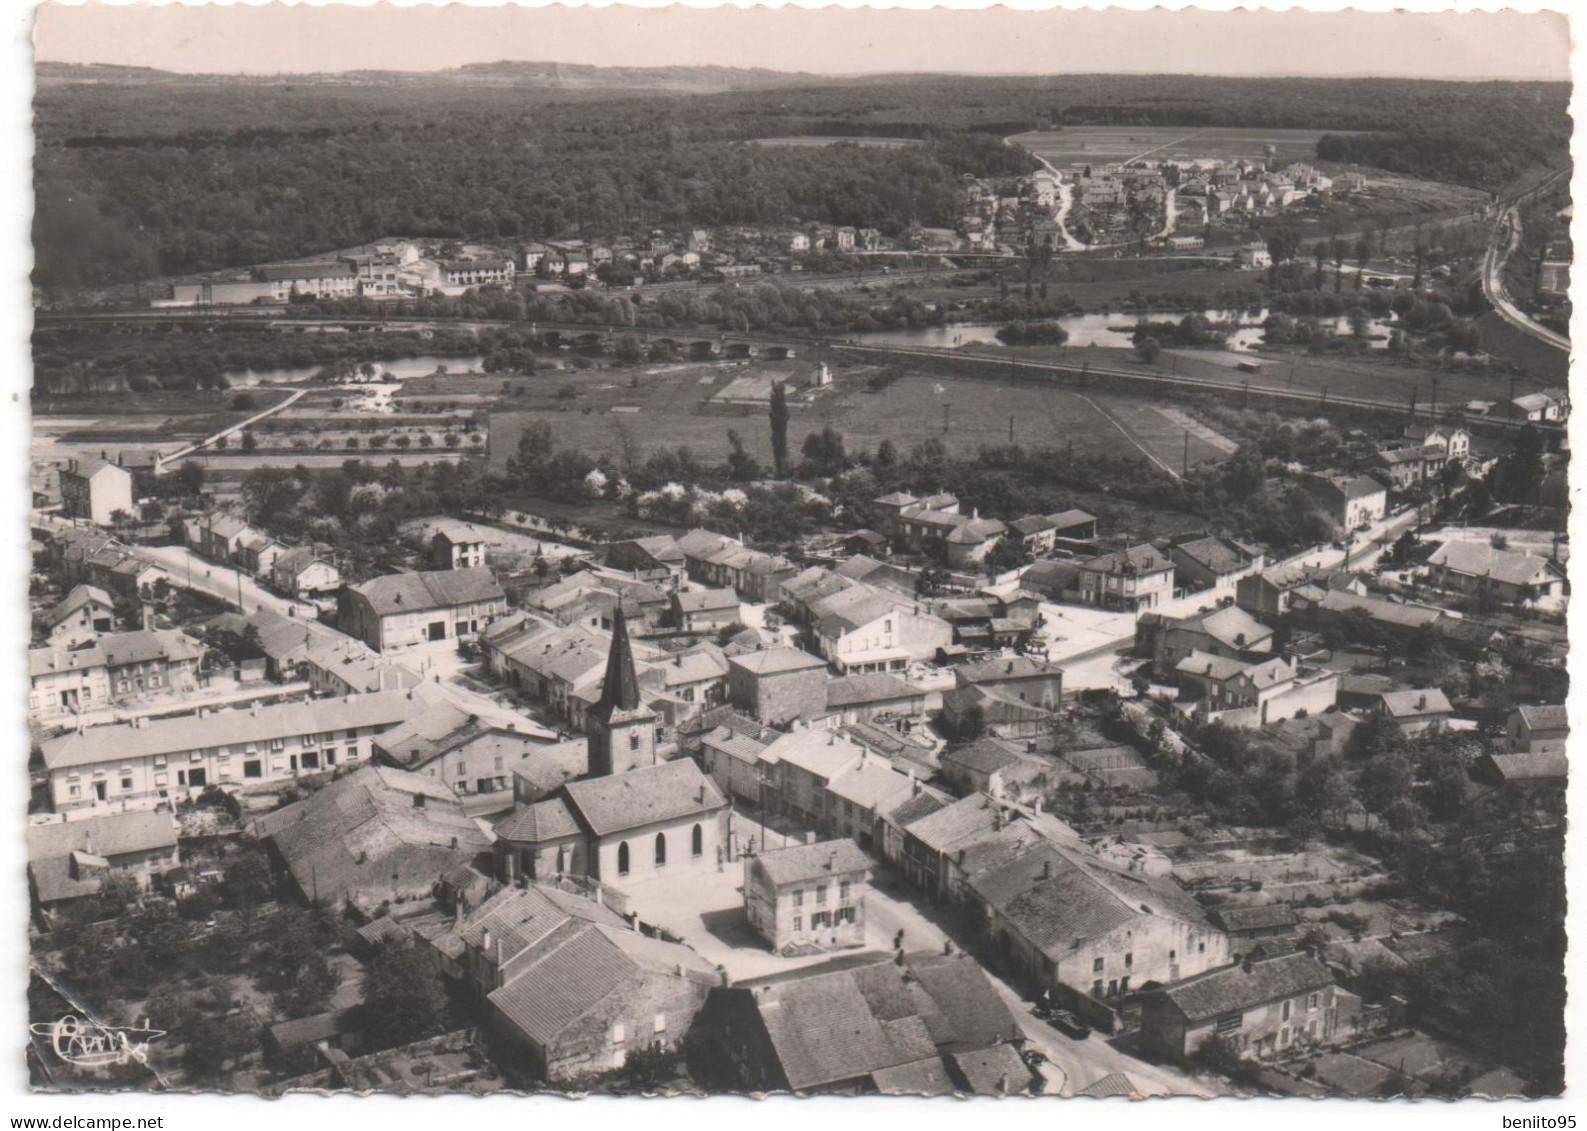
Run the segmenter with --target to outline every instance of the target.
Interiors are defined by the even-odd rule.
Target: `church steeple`
[[[631,644],[623,611],[619,605],[615,612],[611,645],[609,650],[601,698],[595,711],[609,714],[613,710],[631,711],[639,706],[640,700]]]
[[[619,607],[615,613],[612,638],[601,695],[597,703],[586,715],[586,733],[588,741],[588,775],[592,777],[606,776],[655,763],[655,716],[642,702],[625,616]]]

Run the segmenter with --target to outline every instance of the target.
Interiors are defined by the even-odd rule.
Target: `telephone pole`
[[[1187,427],[1184,431],[1183,443],[1184,442],[1182,462],[1182,474],[1188,475],[1188,459],[1190,434]]]
[[[944,434],[948,433],[950,425],[950,411],[951,405],[946,403],[942,406],[943,410],[943,430]]]

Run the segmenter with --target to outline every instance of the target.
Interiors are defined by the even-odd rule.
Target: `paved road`
[[[1500,317],[1517,329],[1555,348],[1568,352],[1571,344],[1567,338],[1543,326],[1519,309],[1510,297],[1503,276],[1504,267],[1520,243],[1521,227],[1518,209],[1512,206],[1501,214],[1484,258],[1482,274],[1484,293]]]
[[[246,613],[252,613],[263,606],[284,614],[312,620],[317,619],[318,613],[313,605],[281,596],[263,588],[253,578],[230,567],[212,562],[181,546],[149,546],[137,548],[137,553],[166,569],[173,586],[201,592],[235,607],[239,602],[239,577],[241,599]]]
[[[271,406],[238,423],[219,430],[215,434],[164,457],[162,463],[172,463],[205,448],[223,438],[227,438],[244,430],[261,420],[282,412],[303,397],[309,390],[305,388],[295,391],[278,403]]]

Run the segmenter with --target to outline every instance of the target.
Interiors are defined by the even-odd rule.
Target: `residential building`
[[[1300,479],[1299,484],[1319,505],[1326,515],[1346,531],[1353,531],[1380,521],[1385,517],[1387,509],[1387,490],[1377,480],[1364,476],[1337,478],[1308,476]]]
[[[722,981],[714,968],[687,946],[642,935],[601,903],[550,887],[535,885],[499,891],[431,945],[441,954],[452,954],[466,984],[489,1004],[488,1026],[499,1047],[503,1066],[517,1081],[558,1084],[623,1067],[632,1052],[675,1048],[691,1028],[710,991]]]
[[[483,532],[470,524],[446,520],[433,529],[430,540],[432,568],[442,570],[476,569],[486,565],[486,540]]]
[[[1434,585],[1457,592],[1478,601],[1491,601],[1500,606],[1560,612],[1566,603],[1564,570],[1556,562],[1522,551],[1500,550],[1485,542],[1452,539],[1443,543],[1428,560],[1429,579]]]
[[[810,828],[819,830],[827,828],[828,808],[827,787],[832,781],[860,764],[867,756],[866,749],[836,731],[799,728],[777,738],[760,753],[760,764],[766,776],[765,801],[766,806]]]
[[[486,810],[468,804],[472,799],[497,797],[503,808],[510,808],[514,802],[513,777],[519,767],[549,745],[511,726],[489,723],[445,700],[429,706],[371,740],[373,756],[383,764],[438,779],[454,791],[472,814]],[[569,777],[582,775],[587,769],[581,758],[570,769]]]
[[[1457,426],[1413,424],[1404,425],[1401,432],[1405,439],[1425,447],[1436,447],[1442,450],[1447,461],[1464,463],[1471,455],[1471,434],[1464,429]]]
[[[1453,708],[1444,692],[1438,688],[1430,688],[1383,692],[1377,696],[1376,710],[1381,715],[1394,722],[1402,733],[1411,735],[1443,729],[1453,715]]]
[[[1421,483],[1435,481],[1448,459],[1445,449],[1436,445],[1397,447],[1377,452],[1373,458],[1373,463],[1378,472],[1389,480],[1396,489],[1404,490]]]
[[[476,637],[491,620],[507,611],[505,595],[488,568],[470,568],[385,575],[342,591],[339,603],[342,629],[378,651],[387,652],[422,644]]]
[[[45,723],[147,697],[190,694],[196,690],[202,650],[184,634],[175,630],[142,630],[101,636],[92,646],[72,650],[51,646],[29,650],[29,715],[34,722]]]
[[[939,651],[952,643],[953,628],[938,616],[918,611],[918,606],[889,599],[883,592],[858,585],[821,603],[813,634],[816,649],[840,674],[904,670],[910,663],[934,659]]]
[[[1236,603],[1242,609],[1270,623],[1289,612],[1296,592],[1304,587],[1314,586],[1326,591],[1362,596],[1367,592],[1365,584],[1359,577],[1344,570],[1309,567],[1297,562],[1264,570],[1264,572],[1241,579],[1236,587]]]
[[[767,726],[782,727],[796,719],[813,720],[827,711],[827,665],[824,660],[801,650],[781,645],[728,657],[728,699],[733,705]]]
[[[467,287],[489,285],[503,285],[511,282],[514,275],[514,265],[511,260],[498,258],[447,260],[440,263],[441,276],[446,285],[456,287]]]
[[[741,801],[753,807],[762,806],[763,775],[760,764],[762,754],[770,742],[770,736],[760,737],[722,724],[701,737],[701,760],[704,770],[717,784],[724,796]]]
[[[1268,943],[1276,939],[1288,939],[1296,935],[1300,928],[1300,921],[1293,907],[1287,903],[1276,903],[1235,905],[1226,904],[1213,908],[1209,913],[1210,920],[1229,936],[1231,949],[1247,954],[1250,945]]]
[[[1513,399],[1511,403],[1518,412],[1514,414],[1517,418],[1533,423],[1559,424],[1567,421],[1570,411],[1569,393],[1561,389],[1546,389],[1539,392],[1524,395]]]
[[[491,843],[445,784],[429,776],[367,764],[355,772],[335,780],[304,799],[254,819],[251,830],[284,869],[303,900],[325,906],[348,905],[368,914],[383,903],[430,898],[438,877],[485,858]]]
[[[1062,704],[1063,693],[1063,670],[1048,661],[1026,656],[1008,655],[960,665],[953,669],[956,687],[972,687],[1053,711]]]
[[[754,1093],[944,1095],[975,1086],[977,1055],[1006,1047],[1013,1055],[1000,1068],[993,1090],[1004,1085],[1003,1076],[1013,1077],[1024,1038],[1018,1022],[978,965],[965,955],[910,953],[897,962],[891,954],[869,952],[712,989],[700,1021],[713,1043],[708,1055],[732,1076],[732,1089]]]
[[[967,876],[967,898],[976,909],[984,936],[1033,982],[1050,991],[1059,1004],[1106,1028],[1117,1028],[1117,1010],[1126,996],[1150,982],[1167,983],[1214,968],[1228,960],[1228,938],[1208,922],[1201,906],[1170,879],[1129,871],[1104,861],[1081,845],[1042,839],[1007,861]]]
[[[830,722],[849,724],[868,722],[879,717],[919,717],[925,714],[926,693],[896,676],[884,673],[866,673],[833,678],[826,681],[826,715]]]
[[[872,862],[851,839],[841,839],[799,845],[744,856],[743,900],[750,926],[770,944],[773,951],[785,954],[865,944],[865,900]]]
[[[677,585],[687,573],[687,567],[683,552],[674,537],[663,535],[612,543],[607,548],[605,563],[609,569],[625,571],[643,579],[660,582],[670,587]]]
[[[1204,722],[1219,721],[1238,727],[1254,727],[1300,716],[1322,713],[1337,704],[1340,676],[1335,670],[1303,668],[1284,656],[1249,663],[1194,651],[1178,663],[1174,669],[1183,694],[1178,709]]]
[[[136,516],[132,487],[132,474],[124,468],[100,458],[85,456],[71,458],[59,474],[62,503],[61,514],[66,517],[85,518],[101,526],[109,526],[118,512],[128,518]]]
[[[826,783],[825,828],[826,836],[851,838],[865,851],[877,851],[885,838],[885,825],[888,818],[922,790],[914,768],[903,772],[890,764],[887,758],[873,755]],[[869,751],[870,747],[856,739],[849,728],[841,733]]]
[[[1039,757],[1025,753],[1021,744],[992,737],[984,737],[969,744],[945,751],[940,759],[942,776],[964,795],[986,794],[996,798],[1012,798],[1025,786],[1054,770],[1051,763]]]
[[[141,890],[149,890],[157,878],[181,865],[177,823],[170,809],[162,807],[74,817],[66,813],[30,817],[27,829],[28,881],[35,905],[45,912],[55,911],[75,900],[97,894],[111,875],[131,876]]]
[[[1177,664],[1194,652],[1246,662],[1260,660],[1273,652],[1274,631],[1237,606],[1230,606],[1194,616],[1178,619],[1151,615],[1143,616],[1137,626],[1137,648],[1153,655],[1155,670],[1160,677],[1171,678]]]
[[[1177,537],[1171,541],[1168,552],[1174,566],[1176,583],[1185,590],[1208,591],[1213,597],[1233,599],[1240,580],[1261,571],[1265,565],[1265,559],[1261,551],[1227,538],[1207,535],[1203,536]]]
[[[62,601],[44,617],[49,640],[54,647],[71,648],[95,640],[102,634],[112,632],[114,623],[114,603],[109,593],[96,586],[80,584],[73,587]]]
[[[332,593],[342,587],[341,575],[334,564],[307,546],[286,551],[275,558],[270,573],[272,583],[280,591],[299,598]]]
[[[240,517],[222,511],[200,518],[197,529],[199,552],[217,562],[235,563],[240,561],[244,543],[259,534]]]
[[[1540,705],[1524,705],[1513,709],[1507,720],[1504,747],[1509,754],[1553,754],[1565,752],[1570,730],[1567,707],[1563,704],[1544,704]]]
[[[738,594],[730,589],[706,589],[688,590],[678,589],[671,594],[671,613],[674,626],[688,632],[714,632],[730,625],[739,623],[741,614]]]
[[[146,804],[184,799],[212,784],[225,788],[273,787],[304,774],[360,765],[370,757],[373,736],[402,722],[429,699],[418,690],[212,711],[161,719],[140,718],[128,723],[88,728],[43,741],[41,748],[52,806],[57,812],[110,803]]]
[[[1149,991],[1143,998],[1141,1014],[1141,1043],[1146,1050],[1175,1061],[1188,1061],[1207,1043],[1219,1039],[1242,1056],[1269,1057],[1300,1042],[1322,1042],[1335,1036],[1340,996],[1330,972],[1307,951],[1262,958],[1248,959]]]
[[[1078,589],[1080,602],[1112,610],[1136,612],[1150,610],[1173,597],[1174,567],[1172,561],[1149,544],[1103,554],[1078,564]]]

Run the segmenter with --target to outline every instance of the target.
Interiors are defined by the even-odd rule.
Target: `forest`
[[[1001,142],[1003,134],[1070,123],[1210,124],[1330,129],[1365,160],[1401,171],[1496,187],[1528,168],[1563,161],[1569,139],[1568,85],[1194,78],[1183,76],[1068,76],[1057,78],[886,77],[706,94],[463,86],[447,81],[324,85],[209,78],[164,82],[53,83],[36,95],[36,285],[45,289],[83,287],[260,262],[357,244],[384,235],[514,239],[700,224],[822,222],[876,227],[891,234],[910,224],[945,225],[956,219],[959,175],[1012,176],[1034,168],[1030,156]],[[910,136],[922,144],[888,150],[845,145],[784,150],[745,144],[757,138],[801,134]]]

